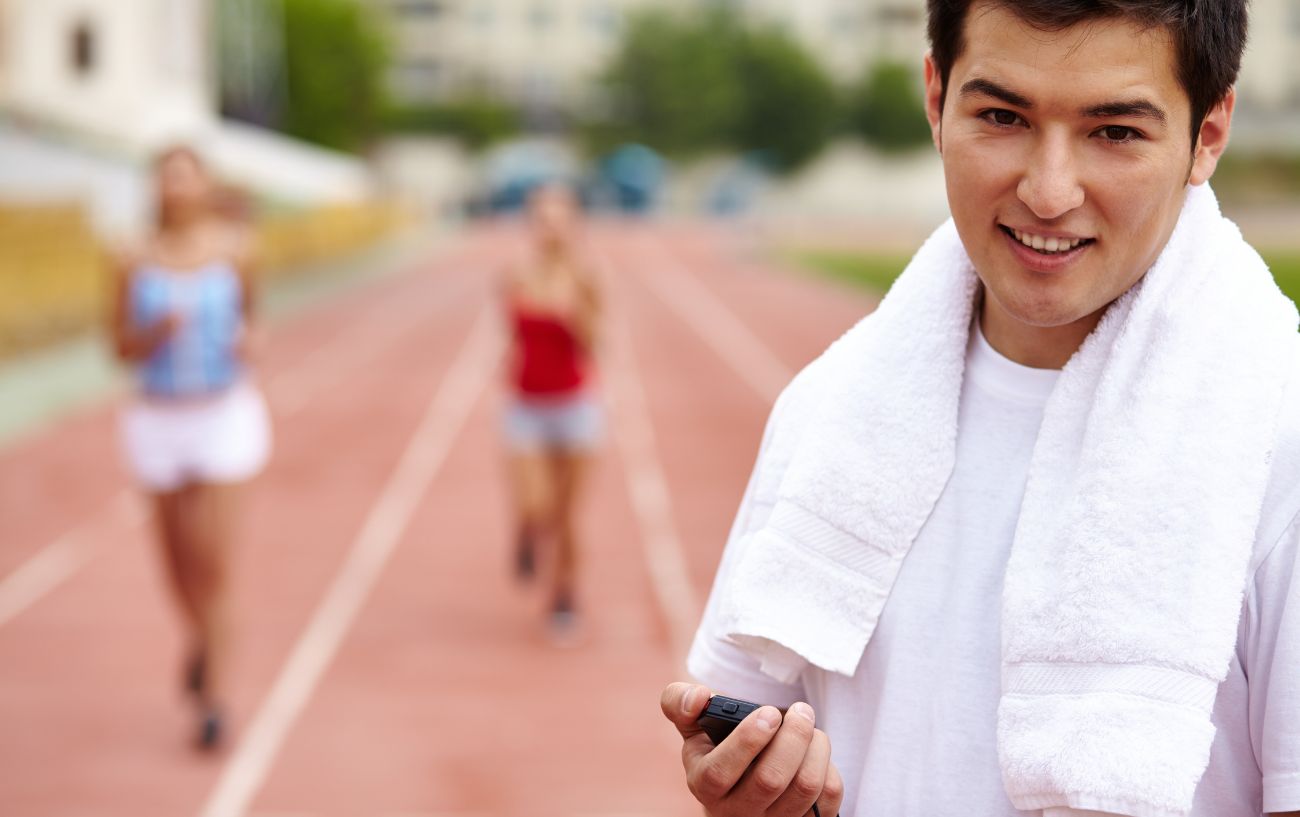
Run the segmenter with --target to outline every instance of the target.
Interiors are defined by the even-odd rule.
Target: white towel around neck
[[[1296,310],[1205,186],[1190,188],[1171,241],[1141,281],[1115,302],[1066,367],[1045,409],[1002,592],[1003,693],[999,708],[998,749],[1008,795],[1020,810],[1067,806],[1149,817],[1187,814],[1210,754],[1214,692],[1228,669],[1285,384],[1300,360]],[[796,416],[777,416],[778,434],[792,440],[770,517],[743,545],[719,612],[728,637],[760,659],[764,671],[788,683],[808,664],[852,676],[910,546],[928,517],[953,470],[959,395],[978,280],[951,220],[930,237],[875,312],[828,349],[818,363],[818,395]]]

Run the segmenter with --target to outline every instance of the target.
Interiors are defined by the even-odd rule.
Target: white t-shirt
[[[804,699],[814,706],[819,726],[831,736],[834,761],[846,784],[842,817],[943,817],[950,814],[1007,817],[1029,814],[1013,808],[1003,788],[996,747],[996,716],[1000,693],[1000,625],[1001,589],[1032,452],[1046,402],[1060,372],[1026,368],[997,354],[976,329],[969,345],[959,413],[956,465],[944,492],[908,554],[853,678],[808,667],[795,685],[781,685],[759,671],[757,661],[725,640],[717,625],[716,600],[728,579],[725,558],[688,662],[693,675],[718,692],[781,706]],[[1288,503],[1274,502],[1262,524],[1232,666],[1218,693],[1213,718],[1217,731],[1207,771],[1197,791],[1192,817],[1234,817],[1300,809],[1300,576],[1295,576],[1300,528]],[[1088,813],[1052,808],[1045,817]]]

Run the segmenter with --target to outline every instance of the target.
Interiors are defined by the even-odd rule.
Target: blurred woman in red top
[[[592,354],[600,301],[591,267],[579,256],[576,238],[580,207],[569,189],[552,184],[538,189],[529,200],[529,215],[535,242],[531,257],[506,272],[504,301],[512,329],[511,391],[504,421],[516,507],[517,529],[515,568],[520,579],[531,579],[536,574],[540,547],[546,543],[553,558],[549,614],[552,634],[561,643],[575,638],[577,622],[575,601],[578,554],[575,530],[575,505],[587,465],[602,436],[603,419],[600,405],[592,387]]]

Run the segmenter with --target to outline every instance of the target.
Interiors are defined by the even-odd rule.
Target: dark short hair
[[[1089,20],[1123,18],[1151,28],[1165,28],[1171,35],[1176,51],[1178,78],[1190,101],[1192,145],[1196,145],[1201,124],[1212,108],[1223,99],[1236,81],[1247,36],[1247,0],[992,0],[1032,26],[1045,31],[1059,31]],[[965,20],[974,0],[928,0],[928,33],[932,54],[945,94],[951,69],[964,47],[963,33]]]

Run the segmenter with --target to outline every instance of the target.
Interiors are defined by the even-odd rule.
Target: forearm
[[[168,327],[163,322],[141,329],[129,327],[119,327],[115,333],[115,350],[119,358],[124,362],[138,362],[151,356],[165,343],[169,335]]]

